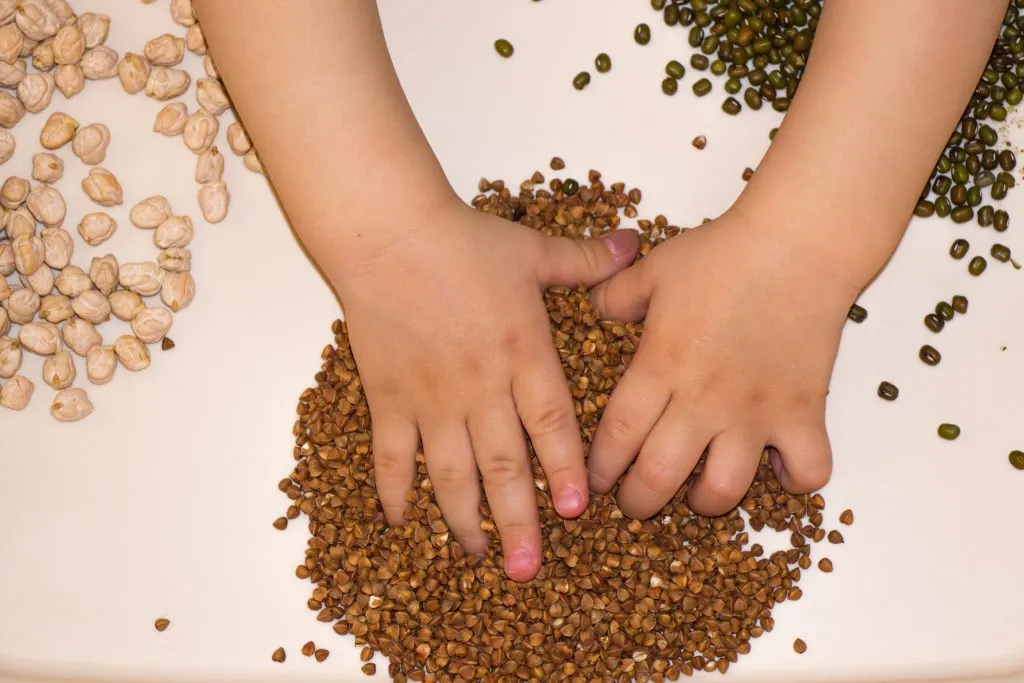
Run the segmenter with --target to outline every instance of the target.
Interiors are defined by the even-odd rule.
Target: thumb
[[[581,285],[591,286],[607,279],[632,263],[639,249],[639,238],[635,231],[624,228],[600,239],[574,239],[559,237],[542,237],[542,249],[538,272],[540,283],[546,287],[559,285],[573,287]]]
[[[596,287],[590,292],[590,299],[593,307],[598,316],[603,319],[631,322],[643,319],[646,315],[651,296],[651,289],[648,276],[648,265],[644,260],[619,273]]]

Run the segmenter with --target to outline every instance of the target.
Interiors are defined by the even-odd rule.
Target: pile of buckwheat
[[[618,680],[673,680],[698,670],[723,672],[751,649],[751,640],[773,629],[772,607],[784,601],[801,599],[800,576],[811,567],[811,543],[825,540],[822,496],[792,496],[781,490],[765,457],[739,510],[721,518],[707,519],[691,513],[681,492],[657,518],[642,522],[625,518],[610,495],[594,496],[586,512],[574,521],[557,516],[536,458],[533,463],[543,534],[543,566],[536,580],[521,584],[506,580],[493,523],[484,503],[484,528],[495,536],[485,558],[468,557],[451,535],[432,494],[432,486],[421,458],[405,526],[387,527],[374,486],[370,416],[343,321],[333,325],[335,344],[324,349],[316,386],[301,394],[294,431],[296,468],[278,487],[293,501],[277,528],[305,513],[312,536],[296,574],[315,586],[307,606],[340,634],[353,634],[366,662],[378,651],[390,659],[388,674],[397,681]],[[573,396],[584,439],[588,445],[611,392],[637,349],[643,324],[598,320],[584,291],[556,287],[545,294],[552,332]],[[546,190],[539,171],[514,193],[500,181],[482,181],[473,207],[554,235],[597,237],[619,227],[619,212],[635,217],[641,194],[618,183],[606,186],[594,170],[586,187],[571,179],[553,179]],[[659,215],[654,221],[640,220],[641,254],[683,231]],[[789,534],[790,549],[769,554],[747,534],[767,528]],[[819,568],[832,571],[832,561],[822,558]],[[832,531],[829,542],[842,543],[841,533]],[[556,157],[551,168],[565,168]]]

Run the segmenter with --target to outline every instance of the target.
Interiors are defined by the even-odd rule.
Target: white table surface
[[[297,397],[312,382],[339,306],[297,245],[264,181],[243,169],[221,137],[232,201],[229,218],[220,225],[205,225],[195,204],[194,157],[180,142],[150,132],[159,103],[123,92],[116,80],[92,84],[70,103],[57,94],[54,109],[110,125],[113,138],[106,166],[121,178],[127,203],[113,212],[121,227],[114,240],[96,249],[77,243],[76,264],[111,251],[122,261],[156,257],[150,235],[129,226],[128,207],[157,192],[195,219],[196,303],[175,318],[173,352],[155,350],[152,368],[135,376],[121,370],[111,385],[88,388],[97,412],[83,423],[59,426],[47,414],[52,392],[40,381],[30,409],[0,416],[0,680],[360,680],[358,651],[305,608],[310,586],[294,577],[308,535],[298,522],[282,534],[269,525],[288,504],[275,483],[291,471],[290,434]],[[946,254],[954,237],[966,236],[974,253],[986,253],[995,233],[932,218],[915,221],[892,264],[862,298],[870,318],[846,331],[833,382],[827,416],[835,450],[835,476],[825,491],[828,524],[847,506],[857,513],[844,545],[827,547],[836,573],[805,572],[803,600],[776,608],[776,625],[728,675],[737,680],[811,681],[957,677],[967,680],[1024,671],[1024,532],[1024,476],[1008,466],[1007,452],[1024,446],[1019,388],[1024,372],[1024,273],[993,261],[980,279]],[[721,87],[702,101],[690,96],[691,72],[673,99],[660,93],[663,65],[672,57],[689,64],[684,30],[666,28],[643,0],[387,2],[382,7],[389,43],[413,106],[455,187],[470,199],[480,175],[517,182],[558,154],[581,179],[591,167],[643,190],[642,216],[663,213],[684,226],[721,212],[740,191],[742,169],[756,166],[779,115],[768,109],[732,118],[720,113]],[[169,21],[165,1],[146,6],[131,0],[77,0],[74,5],[112,15],[111,45],[121,53],[164,31],[183,32]],[[970,314],[948,325],[937,341],[920,320],[938,301],[959,293],[970,297]],[[91,207],[77,186],[86,169],[66,150],[60,150],[67,166],[62,182],[72,227]],[[17,127],[18,152],[2,173],[26,176],[44,116],[29,116]],[[1016,189],[1004,203],[1016,222],[999,240],[1024,252],[1024,192]],[[569,82],[603,50],[615,65],[580,94]],[[943,352],[943,364],[933,369],[917,361],[917,348],[930,340]],[[310,638],[333,653],[322,665],[299,655],[299,647]],[[937,439],[934,428],[945,420],[959,423],[964,434],[953,444]],[[896,403],[881,402],[874,393],[883,378],[902,388]],[[654,39],[643,49],[632,41],[632,27],[649,21]],[[491,45],[500,36],[514,42],[515,57],[502,61]],[[284,666],[270,662],[270,652],[283,644],[290,655]],[[158,615],[173,619],[162,635],[151,626]],[[798,635],[810,646],[801,658],[790,647]],[[698,133],[709,137],[703,153],[689,144]],[[25,372],[35,381],[41,364],[33,358]],[[103,330],[108,340],[122,332],[112,323]],[[200,60],[189,56],[188,67],[201,76]]]

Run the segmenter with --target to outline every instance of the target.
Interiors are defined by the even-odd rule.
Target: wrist
[[[439,231],[453,211],[466,207],[453,192],[434,191],[406,195],[392,206],[388,206],[382,211],[380,202],[364,202],[360,205],[351,205],[323,222],[296,228],[310,255],[330,282],[336,286],[350,279],[360,277],[396,251],[402,249],[415,238],[423,238]],[[376,208],[370,209],[367,203],[373,203]]]
[[[741,217],[741,224],[755,227],[791,265],[815,277],[817,281],[853,300],[886,265],[901,237],[908,221],[906,217],[894,217],[867,227],[859,214],[846,210],[844,197],[837,200],[819,193],[812,195],[783,187],[748,186],[729,211]]]

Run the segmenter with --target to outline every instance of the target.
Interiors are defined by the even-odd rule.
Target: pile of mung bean
[[[724,81],[725,98],[721,109],[734,116],[746,108],[757,111],[767,104],[779,112],[786,112],[798,89],[822,8],[822,0],[649,0],[652,8],[662,14],[664,25],[685,29],[687,45],[694,51],[689,58],[690,67],[698,74],[691,87],[695,95],[702,97],[714,91],[714,83],[705,73]],[[1010,216],[997,206],[1017,183],[1013,172],[1017,165],[1015,153],[1001,137],[999,127],[1024,96],[1020,81],[1024,76],[1024,0],[1013,0],[1008,8],[1002,27],[983,75],[958,126],[951,136],[919,198],[914,214],[921,217],[936,215],[962,224],[975,219],[980,227],[1006,231]],[[682,75],[675,59],[667,65],[670,77],[661,84],[665,94],[675,94]],[[650,40],[650,28],[643,24],[635,29],[636,43],[646,45]]]

